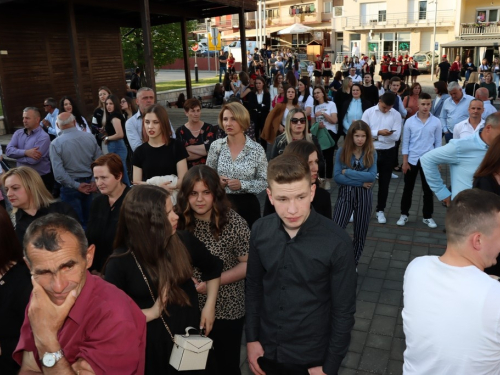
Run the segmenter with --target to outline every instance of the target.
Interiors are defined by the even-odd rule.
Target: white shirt
[[[468,117],[467,119],[456,124],[453,130],[453,139],[457,139],[464,138],[468,137],[476,132],[478,132],[483,126],[484,128],[484,122],[482,119],[475,129],[474,128],[470,123]]]
[[[82,131],[84,131],[91,134],[92,133],[90,127],[88,125],[86,120],[82,116],[83,122],[84,122],[86,127],[84,128],[86,129],[82,129],[79,124],[76,124],[76,126],[77,130]]]
[[[307,108],[311,108],[312,109],[314,105],[314,100],[312,96],[310,94],[304,103],[303,100],[304,95],[300,95],[298,99],[298,102],[301,108],[304,110]]]
[[[431,114],[426,120],[425,123],[418,117],[418,112],[409,118],[405,123],[402,142],[402,155],[408,155],[408,163],[412,165],[417,165],[420,157],[429,151],[442,146],[442,131],[440,119]]]
[[[333,114],[337,114],[337,109],[336,105],[333,101],[329,101],[322,104],[317,105],[312,108],[314,108],[312,113],[311,114],[311,118],[316,118],[316,113],[323,112],[327,113],[329,115]],[[333,124],[329,122],[328,122],[325,117],[322,121],[326,128],[331,131],[337,134],[338,130],[338,126],[337,124]],[[316,121],[312,121],[313,123]]]
[[[361,83],[363,79],[361,76],[356,74],[357,75],[352,76],[352,75],[347,76],[350,77],[352,81],[352,83]]]
[[[370,126],[374,140],[374,147],[378,150],[386,150],[395,146],[395,142],[400,138],[402,124],[402,120],[399,112],[392,108],[386,113],[382,113],[379,108],[378,104],[370,108],[363,113],[362,120]],[[391,130],[395,130],[391,135],[387,136],[378,135],[378,131],[384,129]]]
[[[497,112],[497,109],[493,106],[489,100],[487,100],[483,102],[484,106],[484,110],[482,115],[482,119],[484,120],[491,114]]]
[[[474,266],[456,267],[444,263],[436,256],[421,256],[412,261],[405,272],[403,289],[404,293],[403,327],[406,338],[406,349],[404,353],[403,374],[410,375],[500,375],[500,283]]]

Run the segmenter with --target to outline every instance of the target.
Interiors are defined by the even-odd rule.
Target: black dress
[[[500,186],[497,181],[495,177],[490,175],[491,176],[487,176],[481,177],[474,179],[473,184],[473,188],[476,188],[493,193],[500,196]],[[497,258],[497,264],[483,270],[486,273],[492,275],[500,276],[500,254]]]
[[[120,257],[110,258],[105,271],[105,280],[117,286],[133,299],[141,309],[152,308],[154,301],[132,255],[127,254]],[[170,355],[173,347],[173,343],[161,319],[156,319],[147,323],[146,365],[145,374],[158,375],[156,374],[179,374],[169,363]],[[170,316],[162,315],[172,334],[184,334],[185,328],[189,326],[198,328],[200,321],[200,311],[198,305],[198,295],[193,282],[190,278],[181,287],[188,296],[191,306],[182,306],[167,304],[167,310]],[[223,263],[218,257],[214,256],[206,249],[205,245],[190,233],[186,231],[176,231],[191,256],[193,265],[202,271],[202,280],[205,281],[220,277]],[[145,269],[142,265],[143,271],[147,277],[156,300],[158,293]],[[202,374],[203,371],[190,372],[185,370],[182,374]],[[116,249],[115,254],[124,254],[127,249]]]
[[[0,365],[0,373],[3,375],[13,375],[18,373],[20,368],[13,359],[12,355],[17,345],[20,335],[20,330],[24,320],[26,307],[28,303],[32,289],[31,276],[26,264],[21,260],[9,270],[0,280],[0,342],[1,346]]]
[[[126,195],[130,191],[130,187],[126,187],[121,195],[111,207],[109,204],[109,197],[106,195],[100,195],[93,199],[88,223],[86,233],[89,245],[94,244],[96,247],[94,258],[91,270],[101,271],[107,259],[113,253],[113,244],[116,232],[121,206]]]
[[[34,221],[39,218],[52,213],[58,213],[70,216],[79,222],[80,220],[78,216],[71,206],[64,202],[52,202],[48,207],[44,207],[39,209],[34,216],[28,215],[23,209],[18,209],[15,215],[16,224],[15,227],[15,231],[21,244],[23,243],[23,238],[26,231],[29,225]]]

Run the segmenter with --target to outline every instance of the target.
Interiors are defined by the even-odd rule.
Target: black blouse
[[[89,245],[94,244],[96,247],[94,258],[91,270],[101,271],[107,259],[113,253],[113,244],[116,232],[121,206],[126,195],[130,191],[130,187],[126,187],[121,195],[111,207],[109,204],[109,197],[106,195],[100,195],[93,199],[88,223],[86,233]]]
[[[147,286],[132,255],[126,254],[126,249],[118,249],[113,253],[121,256],[110,258],[105,270],[105,280],[115,285],[132,298],[141,309],[151,308],[154,303]],[[147,323],[146,366],[145,374],[179,374],[169,363],[173,343],[161,319],[156,319]],[[200,311],[198,307],[198,295],[192,280],[188,279],[181,287],[189,298],[190,306],[180,306],[167,303],[167,310],[170,316],[162,315],[172,334],[183,334],[186,327],[191,326],[198,328],[200,321]],[[189,252],[193,265],[201,270],[203,281],[219,278],[222,271],[223,263],[219,258],[211,254],[202,242],[189,232],[178,230],[177,233]],[[156,300],[158,294],[145,268],[141,266],[148,280]],[[183,372],[187,374],[191,372]]]
[[[0,342],[1,346],[0,365],[0,373],[3,375],[13,375],[18,373],[19,367],[12,357],[20,336],[20,330],[24,320],[26,307],[28,303],[32,289],[31,276],[26,264],[21,260],[9,270],[0,280]]]

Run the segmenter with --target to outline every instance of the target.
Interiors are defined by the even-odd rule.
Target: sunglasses
[[[290,120],[292,124],[296,124],[300,123],[301,124],[305,124],[306,122],[306,118],[293,118]]]

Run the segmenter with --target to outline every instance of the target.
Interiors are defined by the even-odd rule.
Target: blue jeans
[[[86,230],[90,212],[93,196],[92,194],[86,194],[82,193],[76,189],[71,188],[62,186],[60,195],[61,201],[69,204],[75,211],[77,215],[84,230]],[[91,179],[90,177],[88,178],[83,178],[75,179],[75,181],[82,183],[90,183]]]
[[[109,141],[107,145],[108,146],[108,150],[110,153],[114,153],[118,155],[122,161],[123,167],[123,174],[122,181],[125,185],[130,186],[130,180],[127,171],[126,161],[127,159],[127,149],[125,143],[123,139],[119,139],[121,140]]]
[[[222,82],[222,77],[224,71],[224,75],[227,71],[227,67],[225,66],[220,66],[220,69],[219,82]]]

